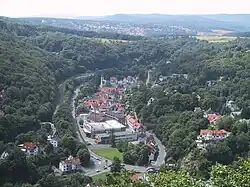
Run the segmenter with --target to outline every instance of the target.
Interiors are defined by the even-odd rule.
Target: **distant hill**
[[[147,23],[158,23],[172,25],[182,26],[187,27],[209,29],[223,29],[235,31],[250,31],[250,14],[224,14],[202,15],[174,15],[154,14],[115,14],[117,15],[112,15],[100,17],[76,17],[77,19],[94,20],[103,20],[119,22],[126,22],[146,24]]]

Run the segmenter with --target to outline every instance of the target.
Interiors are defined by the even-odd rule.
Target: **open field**
[[[115,39],[101,38],[87,37],[83,37],[90,40],[94,40],[102,43],[116,43],[129,42],[126,40]]]
[[[217,34],[218,35],[223,35],[232,33],[234,31],[226,30],[212,30],[212,32]]]
[[[98,155],[102,157],[106,158],[110,160],[113,160],[114,157],[117,157],[121,159],[122,160],[123,160],[123,156],[121,152],[118,151],[118,149],[109,147],[108,148],[104,148],[96,149],[93,151]]]
[[[93,181],[105,181],[106,179],[106,175],[110,173],[111,172],[103,172],[105,173],[101,173],[92,177],[93,179]]]
[[[205,35],[203,36],[196,36],[196,38],[200,40],[204,40],[209,42],[211,43],[226,42],[232,41],[236,39],[238,37],[230,36],[215,36]]]

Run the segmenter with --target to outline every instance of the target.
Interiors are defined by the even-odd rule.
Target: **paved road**
[[[157,147],[158,145],[159,151],[159,157],[158,155],[156,162],[155,160],[155,165],[156,167],[160,167],[160,166],[165,164],[165,160],[166,154],[165,147],[162,143],[155,135],[155,134],[147,132],[146,133],[147,135],[151,135],[150,134],[154,136],[154,140],[155,140]]]
[[[50,122],[41,122],[41,124],[49,124],[52,130],[52,138],[54,136],[57,131],[54,124]]]

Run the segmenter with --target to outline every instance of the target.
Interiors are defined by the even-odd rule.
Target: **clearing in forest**
[[[216,36],[208,35],[205,35],[201,36],[196,36],[196,38],[200,40],[204,40],[209,42],[211,43],[226,42],[232,41],[236,39],[238,37],[232,36]]]

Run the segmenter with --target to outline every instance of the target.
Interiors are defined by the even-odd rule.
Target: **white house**
[[[26,156],[28,156],[37,155],[39,151],[39,149],[37,145],[35,143],[31,142],[25,142],[24,144],[20,144],[19,147],[21,147],[21,149],[24,153],[25,151]]]
[[[79,158],[71,156],[70,156],[65,160],[60,162],[59,164],[59,168],[62,172],[66,172],[75,171],[79,169],[81,163]]]
[[[148,104],[148,107],[151,103],[152,104],[155,99],[152,97],[148,100],[147,106]]]
[[[50,143],[51,145],[52,143],[53,147],[58,147],[58,140],[50,135],[49,135],[47,139]]]
[[[8,157],[9,155],[9,153],[5,151],[1,154],[0,159],[4,159]]]

